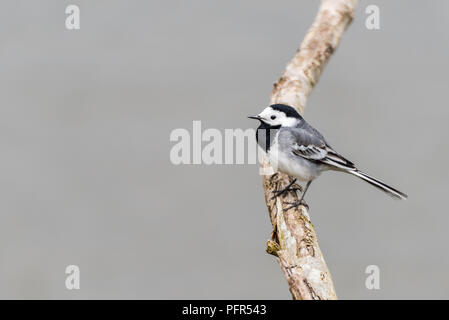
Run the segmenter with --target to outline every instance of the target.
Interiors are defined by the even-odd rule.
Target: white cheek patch
[[[282,120],[282,126],[291,127],[296,125],[297,121],[297,119],[295,118],[288,117],[284,117]]]

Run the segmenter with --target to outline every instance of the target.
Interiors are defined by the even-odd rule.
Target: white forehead
[[[278,117],[284,115],[284,116],[286,115],[282,112],[277,110],[275,110],[269,106],[267,107],[258,115],[264,118],[268,118],[273,115],[276,115]]]

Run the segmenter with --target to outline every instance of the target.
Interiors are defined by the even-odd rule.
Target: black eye
[[[271,117],[272,120],[275,120],[276,118],[275,114],[274,116],[273,114]]]

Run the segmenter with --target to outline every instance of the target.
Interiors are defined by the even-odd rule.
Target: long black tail
[[[389,195],[396,199],[404,199],[404,200],[408,198],[408,195],[397,190],[387,185],[383,182],[360,171],[356,170],[351,170],[353,171],[346,171],[362,179],[381,190],[385,192]]]

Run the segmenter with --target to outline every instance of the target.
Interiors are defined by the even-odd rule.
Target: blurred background
[[[317,12],[319,1],[282,0],[278,1],[125,1],[107,0],[41,1],[4,0],[0,12],[0,166],[0,298],[79,299],[101,298],[174,299],[291,299],[287,284],[275,258],[264,252],[271,229],[257,165],[172,165],[169,155],[174,143],[168,140],[173,129],[184,128],[191,131],[193,120],[201,120],[203,128],[255,128],[257,124],[245,117],[259,112],[267,105],[272,87],[299,45]],[[328,138],[330,144],[366,171],[409,194],[409,201],[398,202],[356,178],[338,173],[325,174],[311,186],[307,198],[320,245],[341,299],[449,298],[449,242],[447,205],[449,152],[447,147],[449,111],[447,103],[449,60],[449,2],[440,0],[361,1],[355,18],[308,101],[305,118]],[[71,3],[81,7],[81,30],[70,31],[65,28],[65,8]],[[71,264],[79,266],[81,274],[80,290],[67,290],[65,268]],[[367,30],[365,8],[372,3],[380,7],[380,30]],[[367,265],[380,267],[380,290],[368,290],[365,286]]]

